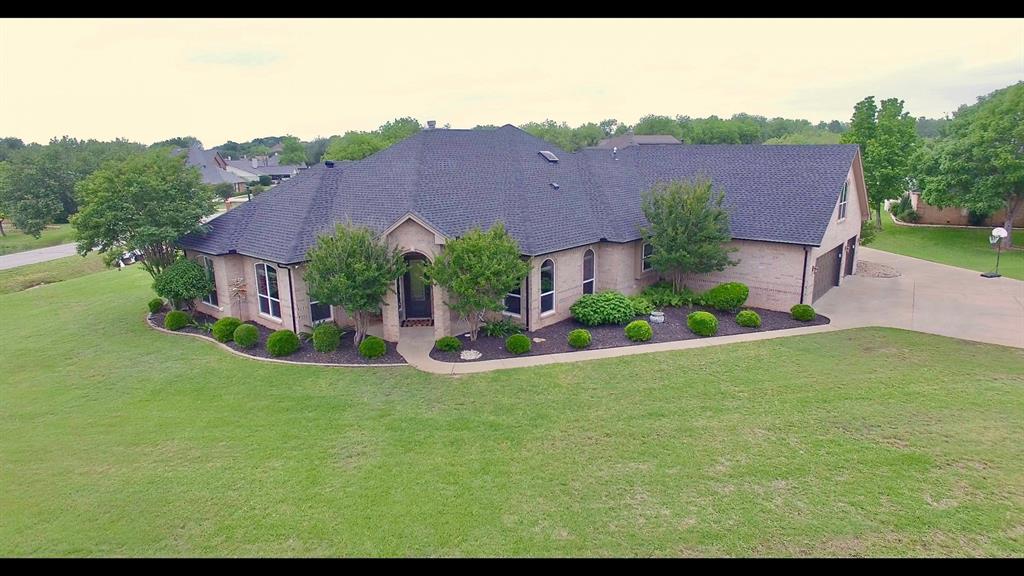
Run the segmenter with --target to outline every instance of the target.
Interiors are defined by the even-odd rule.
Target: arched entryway
[[[429,326],[433,324],[433,311],[431,286],[423,277],[423,269],[430,261],[422,254],[414,252],[406,253],[404,257],[408,269],[399,282],[399,307],[401,326]]]

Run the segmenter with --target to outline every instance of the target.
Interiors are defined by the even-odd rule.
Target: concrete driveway
[[[814,304],[817,311],[830,317],[834,328],[846,328],[860,326],[889,326],[971,340],[1024,348],[1024,282],[1004,277],[991,279],[982,278],[978,272],[863,247],[859,249],[858,260],[890,266],[902,274],[894,278],[877,278],[860,275],[844,278],[841,285],[832,289]]]

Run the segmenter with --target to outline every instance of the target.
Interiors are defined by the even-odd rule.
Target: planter
[[[665,322],[665,317],[664,312],[655,310],[650,313],[649,319],[650,323],[655,324],[660,324]]]

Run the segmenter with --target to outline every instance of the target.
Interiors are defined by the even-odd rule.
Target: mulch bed
[[[403,364],[407,361],[397,352],[395,344],[388,342],[386,355],[377,358],[369,359],[362,357],[353,345],[354,332],[348,330],[343,334],[339,348],[332,353],[322,353],[315,350],[311,342],[300,339],[300,348],[293,354],[281,357],[271,356],[265,346],[267,338],[273,331],[261,325],[251,322],[245,323],[255,325],[259,333],[259,342],[251,348],[245,349],[232,342],[223,343],[231,348],[247,355],[259,358],[270,358],[303,363],[346,364],[363,364],[367,365],[384,364]],[[201,335],[213,341],[217,341],[206,331],[193,326],[187,326],[177,332]],[[150,321],[153,325],[162,328],[167,309],[151,316]],[[196,312],[193,316],[198,323],[213,323],[218,319]]]
[[[466,335],[457,335],[463,343],[463,350],[476,350],[483,354],[478,360],[462,360],[459,352],[446,352],[433,348],[430,353],[430,358],[447,362],[467,362],[580,351],[568,345],[567,336],[570,331],[579,328],[584,328],[590,331],[592,339],[589,347],[582,350],[599,349],[702,338],[690,331],[686,324],[686,316],[691,312],[702,310],[712,313],[717,317],[719,324],[717,336],[721,336],[795,328],[826,324],[830,322],[829,318],[819,314],[814,321],[804,322],[794,320],[789,313],[752,307],[743,308],[758,312],[763,323],[760,328],[748,328],[740,326],[735,322],[735,313],[722,312],[709,308],[695,306],[676,308],[664,308],[665,322],[661,324],[652,324],[653,338],[646,342],[632,342],[624,334],[624,325],[608,325],[588,327],[570,318],[525,335],[531,338],[543,338],[544,342],[533,342],[530,353],[515,355],[505,350],[503,338],[492,338],[480,333],[476,342],[471,342]],[[649,320],[646,316],[637,318]]]

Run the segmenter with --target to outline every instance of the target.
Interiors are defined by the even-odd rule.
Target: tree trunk
[[[878,203],[875,207],[876,223],[876,228],[880,230],[882,227],[881,213],[882,209],[882,203]]]
[[[469,325],[470,342],[476,342],[480,325],[480,321],[479,312],[472,310],[467,316],[467,320]]]
[[[0,218],[0,236],[6,236],[6,232],[4,231],[3,224],[4,219],[2,218]]]
[[[368,314],[364,311],[356,311],[354,316],[355,324],[355,332],[353,338],[354,346],[357,348],[365,338],[366,334],[366,322],[365,315]]]
[[[1024,195],[1016,195],[1007,201],[1006,210],[1006,217],[1003,226],[1007,232],[1007,237],[1002,240],[1002,249],[1008,249],[1012,247],[1012,239],[1013,223],[1021,209],[1024,208]]]

